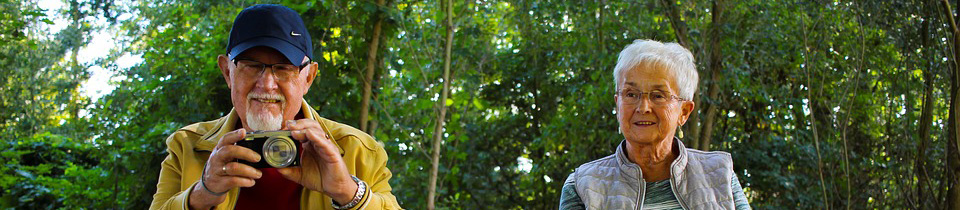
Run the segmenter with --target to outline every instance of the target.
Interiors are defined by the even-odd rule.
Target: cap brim
[[[304,62],[305,53],[303,51],[287,41],[271,37],[257,37],[242,42],[233,47],[229,53],[229,59],[234,60],[236,56],[249,49],[260,46],[270,47],[280,52],[289,60],[291,64],[298,65],[302,65]]]

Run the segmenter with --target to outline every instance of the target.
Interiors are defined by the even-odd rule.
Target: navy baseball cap
[[[230,60],[234,60],[236,56],[251,48],[262,46],[273,48],[280,52],[294,65],[302,65],[304,56],[313,61],[313,48],[310,35],[306,28],[304,23],[297,12],[285,6],[274,4],[259,4],[244,9],[237,16],[230,32],[229,41],[226,50]]]

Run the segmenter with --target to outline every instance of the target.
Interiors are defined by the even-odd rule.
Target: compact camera
[[[244,139],[234,143],[236,145],[248,148],[260,154],[262,158],[259,162],[251,162],[243,160],[236,160],[238,162],[249,165],[255,168],[282,168],[300,166],[300,160],[301,144],[293,139],[290,131],[255,131],[247,133]]]

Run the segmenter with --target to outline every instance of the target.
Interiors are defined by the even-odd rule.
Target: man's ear
[[[229,59],[226,55],[222,54],[218,56],[218,66],[225,80],[228,87],[232,89],[232,82],[230,67],[230,63]]]
[[[308,64],[307,70],[308,70],[306,77],[307,75],[306,82],[306,88],[307,86],[305,93],[308,92],[317,74],[319,64],[316,62],[311,62],[309,66]]]

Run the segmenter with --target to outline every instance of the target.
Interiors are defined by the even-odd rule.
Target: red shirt
[[[251,209],[249,210],[272,209],[300,209],[300,201],[302,186],[292,181],[285,178],[274,168],[264,168],[260,169],[263,174],[261,178],[256,180],[256,184],[252,187],[246,188],[240,188],[240,194],[235,209],[242,210]]]

